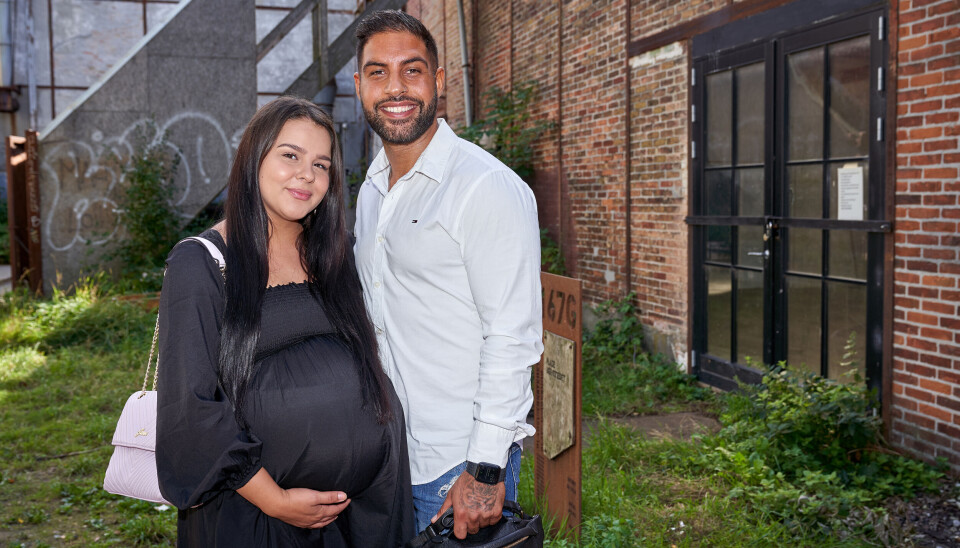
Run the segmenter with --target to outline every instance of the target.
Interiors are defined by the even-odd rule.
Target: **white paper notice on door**
[[[856,167],[843,167],[838,169],[838,220],[863,220],[864,199],[863,184],[863,168],[858,166]]]

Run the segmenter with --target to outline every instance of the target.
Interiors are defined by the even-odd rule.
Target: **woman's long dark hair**
[[[268,246],[269,220],[261,198],[259,176],[261,164],[287,121],[302,119],[312,121],[330,133],[332,145],[328,190],[318,207],[301,220],[303,230],[298,240],[301,262],[310,283],[311,291],[322,299],[330,320],[354,354],[362,391],[362,404],[372,404],[380,422],[388,421],[392,415],[386,380],[378,355],[376,339],[365,309],[345,222],[342,155],[331,117],[313,103],[299,98],[285,96],[272,101],[260,108],[246,128],[240,141],[229,178],[225,214],[227,241],[226,262],[228,266],[225,285],[225,307],[219,353],[219,374],[221,385],[234,405],[238,421],[244,425],[243,411],[247,386],[255,371],[254,357],[260,330],[261,307],[268,280]]]

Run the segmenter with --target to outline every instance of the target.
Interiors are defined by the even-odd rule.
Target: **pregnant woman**
[[[229,179],[225,220],[200,235],[216,244],[226,258],[225,276],[202,244],[186,240],[169,254],[160,305],[160,359],[157,460],[161,491],[178,509],[178,545],[203,547],[320,546],[388,547],[400,545],[414,535],[409,475],[402,409],[378,359],[375,335],[366,315],[345,222],[341,153],[331,118],[311,102],[284,96],[260,108],[243,133]]]

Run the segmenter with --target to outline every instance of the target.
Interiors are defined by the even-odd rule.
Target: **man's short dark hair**
[[[437,44],[429,31],[420,20],[400,10],[383,10],[374,12],[362,18],[358,24],[355,33],[357,41],[356,51],[358,64],[360,63],[363,50],[370,38],[377,34],[385,32],[408,32],[421,40],[425,46],[434,71],[439,66]]]

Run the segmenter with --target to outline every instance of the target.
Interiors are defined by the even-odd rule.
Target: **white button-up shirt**
[[[532,404],[530,369],[542,352],[542,327],[539,231],[535,198],[527,185],[506,166],[478,146],[459,138],[442,119],[436,133],[413,167],[389,189],[390,166],[383,150],[373,161],[358,197],[355,252],[368,312],[374,325],[384,367],[404,407],[413,484],[426,484],[465,460],[506,466],[509,445],[535,432],[525,420]]]

